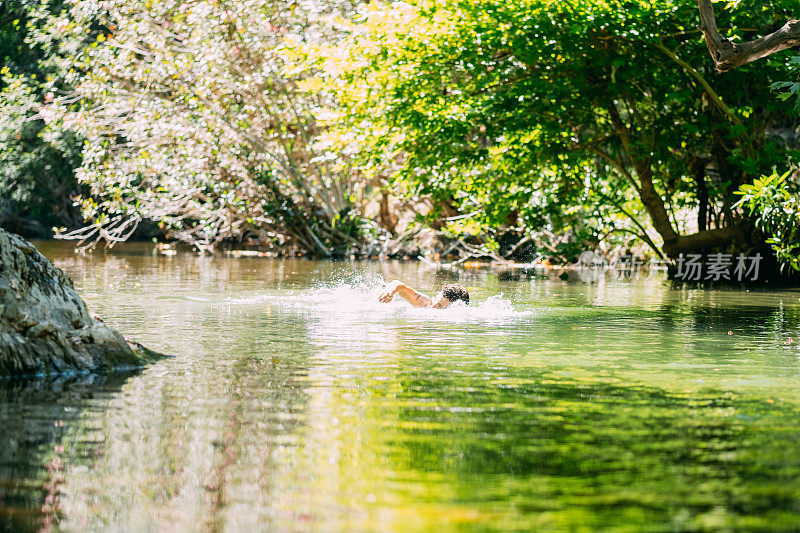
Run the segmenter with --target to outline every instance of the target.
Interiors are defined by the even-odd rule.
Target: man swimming
[[[460,284],[451,284],[445,285],[440,293],[432,299],[422,294],[397,279],[388,284],[379,298],[380,303],[390,303],[396,293],[398,295],[416,307],[443,309],[448,307],[452,303],[460,300],[469,305],[469,295],[466,289]]]

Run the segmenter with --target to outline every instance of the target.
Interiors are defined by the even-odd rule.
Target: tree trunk
[[[663,249],[664,253],[672,258],[677,257],[680,253],[684,253],[702,251],[714,248],[721,248],[743,238],[745,226],[736,225],[719,229],[700,231],[696,233],[683,236],[679,236],[673,241],[664,244]]]
[[[380,225],[389,231],[393,235],[395,235],[396,229],[398,222],[397,216],[394,215],[391,211],[389,203],[389,193],[382,189],[379,204],[379,217]]]
[[[67,372],[104,372],[116,369],[139,367],[156,359],[159,355],[136,344],[129,343],[117,332],[91,316],[85,304],[75,290],[69,277],[35,249],[33,245],[19,237],[0,229],[0,376],[21,375],[48,375]]]
[[[665,254],[670,257],[676,257],[681,253],[698,251],[707,249],[723,247],[741,238],[744,233],[744,227],[740,225],[732,225],[728,227],[718,229],[701,231],[690,235],[681,235],[676,232],[671,223],[662,198],[655,188],[652,179],[652,173],[648,165],[640,164],[636,170],[641,183],[640,196],[642,202],[651,218],[654,227],[661,236],[664,242],[662,249]]]
[[[656,190],[652,178],[652,171],[648,163],[636,164],[636,171],[640,181],[640,198],[652,221],[655,229],[661,236],[664,241],[666,247],[667,244],[677,240],[678,236],[673,227],[661,196]]]
[[[698,208],[697,223],[698,231],[702,232],[708,230],[708,213],[709,201],[707,185],[705,180],[706,168],[708,162],[706,158],[698,157],[694,157],[691,161],[689,165],[690,170],[693,174],[696,186],[696,192],[698,200]]]

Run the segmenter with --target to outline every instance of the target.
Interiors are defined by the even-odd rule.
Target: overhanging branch
[[[700,13],[701,29],[705,37],[706,43],[718,72],[724,72],[780,51],[800,45],[800,20],[790,20],[784,26],[772,33],[757,39],[744,43],[735,43],[720,34],[717,27],[712,0],[697,0]]]
[[[741,241],[744,229],[743,225],[734,225],[732,226],[710,230],[700,231],[690,235],[680,236],[670,241],[665,241],[663,248],[664,253],[671,257],[675,257],[680,253],[700,251],[716,246],[724,246],[736,241]]]

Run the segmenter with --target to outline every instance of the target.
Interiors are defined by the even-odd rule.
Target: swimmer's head
[[[449,284],[444,286],[434,303],[432,307],[440,309],[448,307],[452,303],[460,300],[464,302],[468,305],[469,303],[469,294],[463,286],[459,284]]]

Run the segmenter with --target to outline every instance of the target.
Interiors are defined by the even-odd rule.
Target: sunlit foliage
[[[756,180],[751,184],[744,184],[737,193],[743,195],[740,204],[748,209],[750,215],[754,217],[758,228],[768,236],[767,242],[783,265],[795,270],[800,270],[800,192],[797,181],[797,177],[788,172],[781,175],[775,173]]]
[[[8,1],[0,3],[0,192],[0,224],[10,230],[36,236],[45,236],[52,225],[73,225],[80,222],[78,210],[74,206],[71,197],[79,192],[73,169],[79,165],[80,146],[71,132],[50,133],[48,141],[43,140],[44,123],[38,115],[41,104],[49,100],[58,91],[63,78],[58,58],[45,46],[41,46],[36,39],[42,23],[51,13],[62,12],[62,3],[56,0],[34,5],[18,1]]]
[[[331,103],[327,91],[299,91],[298,85],[307,75],[295,52],[304,42],[335,38],[326,21],[329,16],[348,9],[346,4],[263,2],[89,0],[75,3],[69,13],[51,21],[50,36],[69,43],[89,33],[94,43],[76,51],[71,72],[75,93],[44,107],[42,113],[85,137],[80,180],[91,187],[91,195],[84,198],[83,210],[93,224],[78,234],[82,236],[102,235],[111,240],[126,238],[141,218],[153,219],[171,236],[207,251],[225,239],[249,237],[288,244],[326,256],[359,244],[356,236],[365,229],[351,202],[354,179],[337,155],[320,146],[317,118]]]
[[[666,0],[654,2],[564,2],[533,0],[511,3],[498,1],[420,0],[411,3],[371,4],[351,30],[349,67],[331,55],[326,71],[343,85],[350,127],[365,131],[362,137],[372,141],[368,161],[387,159],[399,167],[396,180],[416,192],[452,202],[474,224],[488,228],[511,222],[531,233],[543,228],[556,235],[586,227],[597,236],[622,231],[637,235],[659,253],[759,245],[748,219],[733,208],[735,190],[790,158],[785,141],[772,133],[793,124],[784,104],[769,92],[770,81],[785,79],[790,69],[786,56],[780,54],[721,76],[715,74],[699,30],[695,3]],[[756,33],[778,20],[784,20],[795,3],[756,2],[720,14],[720,27]]]
[[[434,207],[426,221],[487,251],[508,256],[523,249],[568,260],[585,248],[640,242],[659,255],[712,250],[751,251],[765,244],[747,210],[735,207],[739,188],[792,163],[796,115],[769,86],[794,77],[790,54],[777,54],[720,76],[715,72],[699,30],[696,5],[675,0],[606,2],[416,0],[406,3],[216,1],[88,0],[66,4],[66,11],[47,2],[27,10],[38,22],[28,41],[47,56],[61,78],[32,85],[31,78],[8,78],[5,101],[22,102],[2,130],[18,136],[26,120],[39,125],[35,136],[53,144],[76,135],[81,139],[82,163],[76,174],[87,190],[80,203],[90,225],[71,236],[114,241],[127,238],[142,220],[155,221],[166,235],[208,251],[229,240],[269,243],[326,256],[344,253],[373,253],[378,224],[365,218],[363,206],[373,192],[403,194],[409,202],[427,202]],[[791,16],[795,3],[758,1],[727,5],[717,13],[721,31],[747,40]]]

